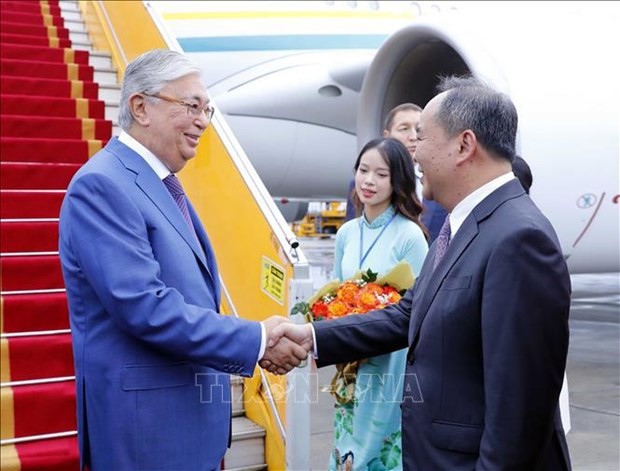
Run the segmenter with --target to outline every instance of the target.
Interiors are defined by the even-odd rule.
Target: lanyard
[[[385,224],[380,232],[374,240],[368,249],[364,254],[363,251],[363,229],[364,225],[363,221],[364,215],[360,219],[360,256],[359,269],[361,269],[363,263],[367,257],[374,246],[387,228],[395,218],[397,214],[394,214],[390,220]]]

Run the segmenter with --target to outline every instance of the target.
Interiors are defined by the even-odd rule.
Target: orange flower
[[[366,311],[370,310],[377,306],[378,302],[376,295],[372,292],[364,290],[359,293],[357,298],[357,302],[360,307]]]
[[[377,274],[369,269],[358,279],[351,279],[343,282],[339,285],[330,282],[329,288],[324,287],[319,291],[320,295],[312,296],[313,302],[299,302],[291,309],[291,314],[301,314],[310,322],[342,317],[351,314],[364,314],[370,311],[384,308],[400,301],[401,296],[397,288],[391,285],[377,283]],[[409,274],[402,271],[402,267],[395,278],[398,284],[408,283],[408,275],[413,283],[413,277],[409,266]]]
[[[364,291],[371,292],[377,295],[381,295],[384,291],[383,287],[382,287],[376,283],[371,282],[366,284],[363,289]]]
[[[322,301],[320,300],[316,302],[310,308],[314,317],[327,317],[329,314],[328,306]]]
[[[349,306],[345,303],[339,300],[335,300],[328,305],[328,310],[332,317],[341,317],[347,314],[350,310]]]
[[[389,304],[393,304],[399,302],[401,298],[401,295],[395,290],[391,291],[385,294],[387,294],[387,303]]]
[[[344,282],[338,290],[337,297],[340,300],[348,304],[354,304],[356,296],[359,290],[359,286],[352,282]]]

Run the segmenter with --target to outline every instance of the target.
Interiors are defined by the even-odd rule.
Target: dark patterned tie
[[[441,260],[447,251],[449,245],[451,233],[449,214],[446,217],[436,240],[436,248],[433,269],[434,270]]]
[[[189,214],[188,208],[185,195],[182,187],[179,180],[174,174],[170,174],[170,175],[163,179],[163,182],[175,201],[188,225],[193,233],[195,234],[195,230]]]

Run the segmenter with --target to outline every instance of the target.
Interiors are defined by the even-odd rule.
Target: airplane
[[[530,165],[535,176],[531,196],[556,227],[571,273],[620,272],[619,93],[616,82],[620,67],[612,46],[619,43],[616,25],[620,17],[620,6],[614,2],[495,2],[160,2],[153,2],[153,8],[182,49],[203,66],[211,95],[287,220],[300,219],[311,201],[344,200],[357,152],[366,141],[380,134],[384,115],[396,104],[411,101],[423,106],[433,97],[439,75],[473,74],[511,95],[520,115],[517,151]]]

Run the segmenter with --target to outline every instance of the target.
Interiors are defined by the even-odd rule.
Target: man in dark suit
[[[567,267],[554,229],[523,189],[511,171],[517,128],[517,112],[509,97],[471,78],[444,78],[439,93],[424,109],[418,128],[418,144],[415,157],[423,174],[424,196],[441,204],[451,212],[430,251],[415,285],[398,304],[380,311],[302,326],[277,326],[272,339],[285,335],[315,352],[319,366],[378,355],[409,346],[402,401],[403,461],[406,470],[498,470],[549,471],[570,469],[570,459],[557,407],[568,350],[568,319],[571,289]]]
[[[281,365],[285,373],[307,356],[305,350],[291,342],[280,350],[264,349],[274,326],[286,320],[275,316],[260,323],[220,314],[220,284],[215,257],[206,232],[175,176],[195,154],[199,140],[214,113],[198,66],[181,53],[159,49],[141,55],[127,67],[122,85],[119,121],[123,131],[85,164],[71,181],[60,214],[60,257],[68,297],[76,375],[78,431],[81,468],[89,467],[91,471],[153,470],[217,470],[229,444],[231,423],[230,374],[252,376],[258,358],[269,359]]]

